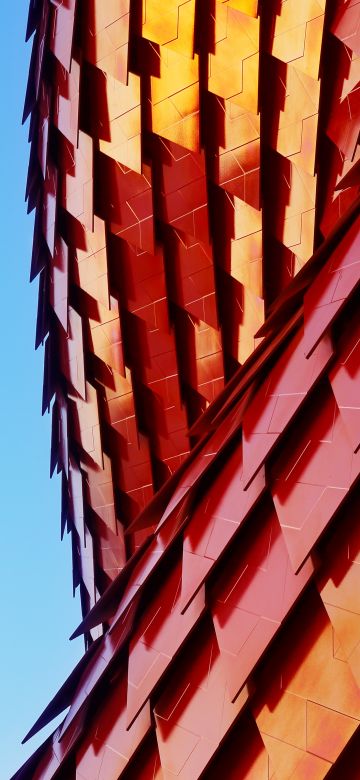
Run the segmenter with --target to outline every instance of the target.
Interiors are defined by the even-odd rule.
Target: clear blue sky
[[[46,736],[46,729],[22,748],[20,741],[75,664],[83,650],[81,638],[70,643],[68,638],[80,619],[79,599],[72,599],[70,539],[60,542],[60,481],[58,476],[49,481],[50,417],[41,418],[41,404],[43,357],[42,348],[34,352],[37,291],[37,279],[31,286],[28,281],[34,215],[26,216],[24,196],[28,155],[27,129],[20,126],[31,45],[24,43],[28,0],[2,3],[1,15],[0,76],[1,81],[0,168],[1,303],[0,310],[1,365],[0,400],[1,565],[0,569],[1,603],[0,682],[1,718],[0,737],[0,779],[6,780]]]

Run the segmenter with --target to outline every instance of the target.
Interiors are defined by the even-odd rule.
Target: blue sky
[[[22,748],[21,739],[70,671],[83,651],[82,639],[69,642],[68,637],[80,619],[79,599],[72,599],[70,539],[60,542],[60,480],[56,477],[49,481],[50,417],[41,418],[41,404],[43,357],[42,348],[34,352],[37,293],[37,279],[32,285],[28,283],[32,237],[33,215],[26,216],[24,196],[28,155],[27,129],[20,126],[31,45],[24,42],[28,0],[18,0],[2,6],[0,77],[1,81],[0,168],[1,305],[0,309],[1,365],[0,400],[1,564],[0,569],[1,605],[0,682],[1,712],[1,779],[6,780],[48,734],[46,730]]]

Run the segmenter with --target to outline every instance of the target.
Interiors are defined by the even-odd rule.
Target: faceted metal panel
[[[144,766],[144,777],[215,777],[221,759],[226,777],[262,778],[329,778],[347,762],[360,732],[359,652],[358,521],[358,452],[348,431],[331,384],[337,381],[342,408],[350,407],[357,367],[338,381],[356,342],[359,300],[356,284],[346,288],[346,318],[340,307],[335,311],[330,332],[326,327],[308,359],[303,338],[317,304],[315,291],[328,264],[348,257],[355,220],[351,211],[346,221],[309,266],[300,297],[292,297],[295,317],[276,334],[268,334],[247,366],[240,370],[220,397],[224,419],[215,427],[213,420],[220,414],[218,401],[209,407],[202,437],[173,477],[132,524],[126,537],[146,531],[147,536],[79,628],[98,640],[92,652],[65,685],[35,725],[30,734],[49,722],[55,713],[71,704],[63,723],[46,744],[36,763],[19,771],[16,777],[136,777]],[[245,445],[246,426],[261,413],[275,420],[273,411],[281,397],[283,406],[270,448],[261,447],[255,474],[244,484],[241,439]],[[112,499],[103,481],[91,500],[99,517],[110,523]],[[78,501],[77,530],[80,542],[84,532],[84,503]],[[85,571],[82,575],[90,593],[91,581]],[[234,752],[233,739],[242,749]],[[80,436],[90,429],[80,426]]]
[[[32,111],[30,134],[32,145],[27,191],[30,208],[37,207],[32,276],[41,271],[41,306],[36,343],[47,339],[44,406],[61,393],[66,379],[64,416],[67,412],[67,391],[86,399],[85,379],[96,391],[102,448],[110,459],[114,491],[117,532],[120,536],[166,479],[176,472],[192,444],[187,431],[259,343],[256,335],[269,305],[313,252],[316,232],[326,221],[325,209],[357,188],[356,169],[350,169],[357,137],[355,114],[357,92],[356,13],[340,0],[324,26],[324,3],[270,3],[214,1],[208,8],[199,1],[173,2],[165,8],[155,0],[132,2],[49,4],[43,0],[29,17],[29,31],[35,31],[24,117]],[[85,480],[91,479],[93,457],[70,425],[67,431]],[[94,521],[86,520],[94,537],[96,564],[94,574],[100,594],[108,583],[108,574],[100,567]],[[324,81],[319,56],[338,63],[338,82]],[[328,164],[322,161],[329,150],[324,133],[346,158],[341,172],[332,148]],[[319,115],[321,93],[332,110]],[[50,306],[62,324],[62,331],[52,325]],[[128,544],[130,554],[142,540],[138,533]],[[352,106],[345,125],[341,105]],[[345,173],[340,197],[335,190]]]
[[[45,343],[43,411],[52,409],[51,471],[62,474],[61,530],[72,533],[73,586],[80,591],[83,619],[73,636],[83,633],[87,653],[31,729],[28,738],[68,708],[63,722],[13,778],[31,780],[206,779],[263,780],[346,779],[360,774],[360,719],[359,482],[360,460],[359,375],[359,183],[360,75],[359,2],[222,0],[51,2],[30,3],[27,37],[34,36],[24,115],[30,118],[31,150],[26,195],[36,217],[30,279],[40,275],[36,344]]]

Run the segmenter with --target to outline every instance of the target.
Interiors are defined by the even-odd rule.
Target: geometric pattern
[[[176,473],[129,528],[128,535],[147,532],[144,540],[74,633],[97,636],[78,665],[29,732],[29,737],[67,708],[63,723],[14,777],[18,780],[58,777],[80,780],[131,778],[215,778],[221,770],[228,777],[274,780],[346,777],[359,770],[360,676],[359,523],[358,525],[360,454],[340,409],[350,406],[356,374],[346,358],[358,326],[359,288],[353,283],[339,307],[330,306],[321,334],[315,319],[316,346],[306,359],[306,334],[314,319],[318,283],[334,265],[355,268],[360,280],[359,245],[348,237],[357,234],[360,217],[357,203],[299,276],[277,308],[293,311],[280,328],[264,337],[248,363],[239,370],[203,417],[200,438]],[[332,388],[335,377],[341,376],[341,408]],[[246,447],[252,455],[245,470]]]
[[[360,171],[357,148],[360,104],[360,83],[357,3],[302,2],[259,3],[255,0],[214,0],[209,7],[200,0],[140,3],[123,0],[56,3],[42,0],[30,4],[27,38],[33,37],[33,49],[23,118],[30,116],[30,160],[26,194],[29,210],[36,209],[31,278],[40,277],[36,345],[45,344],[43,412],[52,408],[53,428],[51,470],[62,474],[62,529],[72,535],[74,587],[80,589],[83,614],[91,609],[147,535],[142,530],[130,535],[126,531],[160,488],[176,473],[197,439],[188,433],[257,346],[279,297],[321,244],[358,192]],[[251,453],[245,419],[244,466],[247,475]],[[276,432],[268,430],[265,451]]]
[[[249,780],[334,779],[360,775],[360,632],[358,507],[360,502],[359,323],[360,242],[359,237],[360,3],[352,0],[259,3],[255,0],[173,0],[37,1],[30,4],[27,36],[34,40],[23,119],[29,117],[30,161],[26,192],[29,210],[36,210],[30,278],[40,278],[36,346],[44,345],[43,410],[52,414],[50,471],[60,473],[62,485],[61,533],[71,533],[74,590],[79,589],[83,618],[73,635],[84,634],[85,654],[29,732],[27,739],[64,711],[64,721],[14,776],[18,780],[79,780],[237,778]]]

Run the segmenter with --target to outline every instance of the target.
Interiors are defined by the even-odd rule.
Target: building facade
[[[30,117],[30,159],[26,198],[35,218],[31,278],[40,278],[36,345],[44,344],[43,410],[52,413],[51,470],[62,478],[61,531],[72,535],[74,589],[80,593],[83,621],[73,634],[84,634],[85,655],[30,731],[27,739],[64,710],[64,721],[13,778],[17,780],[83,780],[228,778],[232,780],[351,780],[360,777],[360,490],[359,139],[360,119],[360,4],[352,0],[263,0],[76,0],[31,0],[27,36],[34,39],[23,119]]]

